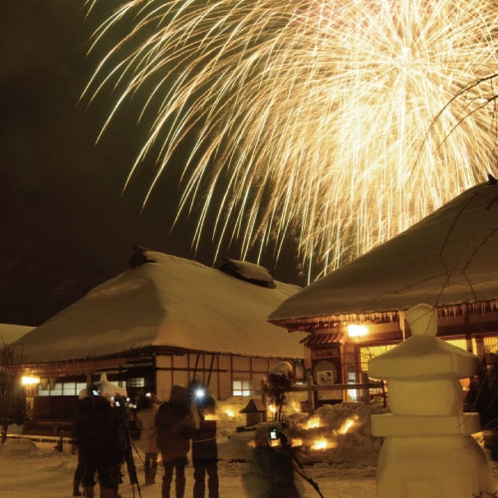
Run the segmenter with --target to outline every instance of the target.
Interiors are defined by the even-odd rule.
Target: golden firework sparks
[[[112,87],[117,98],[102,131],[132,97],[143,99],[142,119],[151,119],[148,135],[131,169],[130,178],[147,156],[153,155],[157,167],[146,201],[162,173],[172,166],[172,158],[184,140],[194,140],[183,168],[182,183],[183,194],[177,213],[201,206],[193,244],[197,247],[204,231],[208,229],[208,214],[213,207],[219,215],[209,228],[214,241],[239,241],[243,258],[254,244],[259,245],[260,256],[270,242],[279,248],[288,234],[298,236],[301,261],[309,271],[317,264],[323,274],[396,235],[463,190],[495,172],[495,134],[491,126],[493,110],[484,105],[492,82],[471,89],[444,107],[468,83],[496,70],[498,6],[493,0],[211,0],[130,0],[108,17],[95,31],[93,43],[106,46],[114,31],[130,25],[129,33],[103,57],[83,96],[91,102],[103,88]],[[90,0],[90,10],[101,0]]]

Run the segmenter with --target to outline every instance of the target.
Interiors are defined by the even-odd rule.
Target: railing
[[[312,414],[316,408],[316,398],[315,393],[321,391],[340,391],[342,395],[336,399],[340,402],[345,399],[344,392],[352,390],[356,390],[358,393],[358,401],[363,402],[370,402],[375,395],[371,390],[380,390],[380,394],[376,395],[382,397],[384,407],[387,403],[385,385],[384,381],[375,381],[369,378],[367,374],[362,376],[362,383],[334,384],[321,385],[313,383],[313,377],[309,376],[307,385],[301,386],[296,386],[292,387],[291,391],[308,391],[307,402],[307,411]]]
[[[13,437],[29,439],[40,442],[55,442],[55,448],[59,451],[63,451],[64,444],[74,444],[76,441],[76,436],[73,423],[57,422],[38,422],[32,423],[28,422],[23,425],[23,429],[21,434],[9,435],[9,437]]]

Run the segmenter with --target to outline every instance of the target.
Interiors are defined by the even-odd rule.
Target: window
[[[145,378],[141,377],[136,377],[138,378],[131,378],[126,381],[126,387],[136,388],[145,387]]]
[[[81,391],[87,388],[86,382],[72,382],[56,383],[52,385],[47,382],[43,382],[38,385],[38,396],[78,396]]]
[[[251,389],[251,385],[250,381],[246,380],[234,380],[233,383],[232,395],[235,396],[250,396],[252,392]]]
[[[377,346],[361,347],[360,350],[360,365],[361,371],[365,371],[368,372],[368,361],[392,349],[396,345],[381,345]]]

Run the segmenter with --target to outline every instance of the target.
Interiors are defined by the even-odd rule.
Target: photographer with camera
[[[253,454],[246,467],[243,474],[243,481],[247,494],[252,498],[300,498],[300,494],[294,479],[294,456],[285,436],[277,427],[266,424],[262,424],[256,431]]]
[[[82,398],[76,420],[76,430],[82,468],[82,481],[85,498],[94,498],[95,475],[98,476],[101,498],[116,498],[119,476],[117,467],[121,461],[120,443],[117,432],[117,425],[116,413],[110,402],[100,394],[98,386],[93,385],[88,387],[86,396]]]
[[[196,427],[192,442],[192,457],[194,468],[194,481],[193,498],[204,498],[206,487],[205,479],[207,473],[208,481],[208,498],[219,498],[218,463],[218,450],[216,438],[217,434],[216,407],[215,400],[209,394],[206,388],[198,386],[195,391],[196,409],[194,416]]]
[[[157,471],[158,461],[157,434],[157,430],[155,422],[159,406],[155,399],[155,396],[151,393],[147,393],[139,399],[136,417],[136,425],[140,432],[140,437],[138,442],[138,446],[145,455],[144,462],[145,484],[150,485],[154,484]]]
[[[157,445],[161,455],[164,468],[164,473],[162,485],[162,498],[170,498],[170,491],[174,473],[175,475],[175,488],[176,498],[184,498],[186,481],[185,474],[185,468],[188,462],[187,455],[190,449],[190,443],[195,427],[193,417],[190,406],[191,398],[189,390],[183,386],[175,385],[171,391],[170,400],[161,404],[156,416],[157,438]]]

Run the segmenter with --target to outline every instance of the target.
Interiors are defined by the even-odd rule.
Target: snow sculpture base
[[[478,413],[464,413],[459,415],[443,416],[417,416],[385,414],[383,415],[371,415],[372,434],[385,437],[396,436],[427,436],[450,435],[469,435],[481,431]]]
[[[384,498],[465,498],[492,496],[495,486],[489,468],[486,456],[472,436],[435,436],[433,437],[390,437],[385,440],[379,456],[377,487],[377,496]]]
[[[412,334],[408,340],[369,362],[369,372],[371,377],[388,380],[389,405],[392,413],[372,416],[372,435],[385,437],[379,456],[377,479],[377,498],[480,498],[494,495],[496,489],[485,453],[471,435],[480,431],[479,417],[477,413],[463,413],[463,393],[459,379],[473,375],[480,364],[477,356],[456,347],[437,338],[437,309],[425,304],[420,304],[408,310],[407,317]]]

